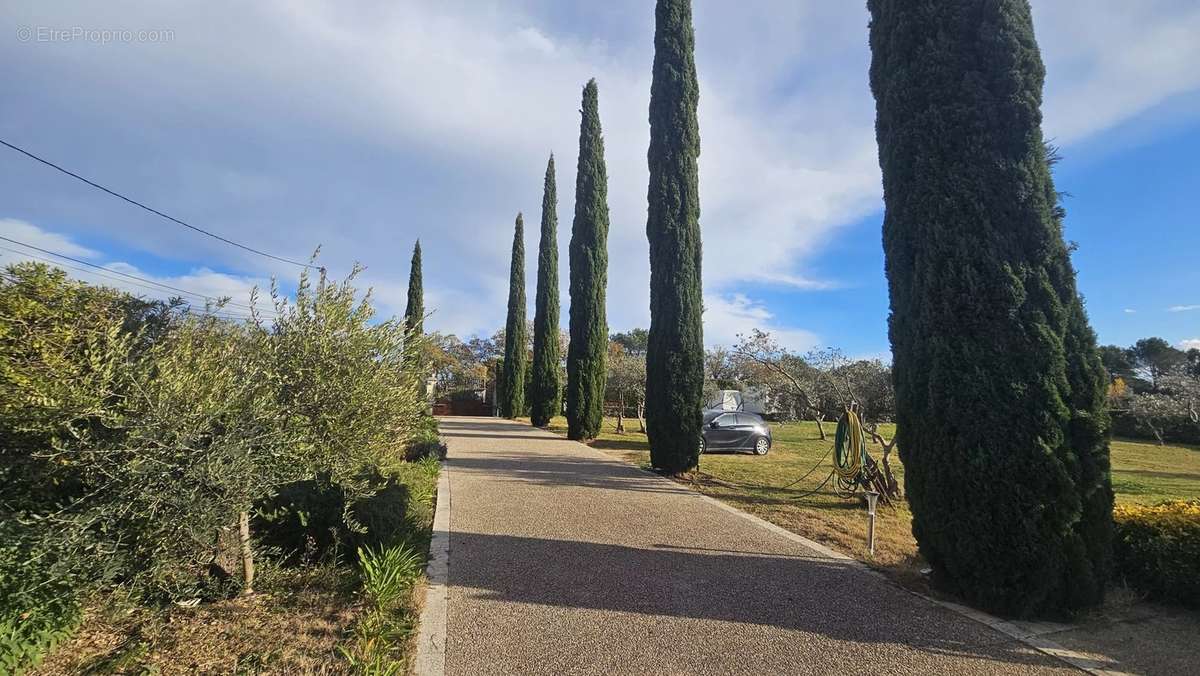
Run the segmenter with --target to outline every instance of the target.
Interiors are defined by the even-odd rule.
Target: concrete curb
[[[446,459],[442,463],[438,478],[435,513],[426,574],[425,599],[419,621],[419,631],[416,641],[416,650],[411,673],[417,676],[442,676],[445,672],[445,663],[449,598],[449,588],[448,584],[451,524],[451,497],[449,475],[450,460]]]

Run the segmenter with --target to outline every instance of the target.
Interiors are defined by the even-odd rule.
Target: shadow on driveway
[[[900,646],[947,657],[971,657],[1028,666],[1063,666],[1052,659],[987,628],[902,591],[887,582],[850,567],[846,562],[815,556],[744,553],[713,549],[659,545],[643,548],[583,542],[472,533],[452,533],[450,584],[475,590],[472,596],[487,601],[625,612],[650,616],[731,622],[818,634],[835,641]]]

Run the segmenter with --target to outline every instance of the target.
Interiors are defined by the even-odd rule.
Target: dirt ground
[[[278,583],[260,594],[186,608],[175,606],[160,611],[108,602],[92,604],[75,636],[57,647],[32,674],[49,676],[87,674],[348,674],[348,663],[336,650],[355,620],[357,610],[351,588],[335,568],[298,571],[288,585]],[[294,592],[275,592],[290,587]]]

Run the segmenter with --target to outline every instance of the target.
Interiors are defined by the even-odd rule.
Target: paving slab
[[[419,669],[457,675],[502,674],[1030,674],[1077,673],[1071,666],[972,619],[904,590],[851,562],[747,519],[694,492],[590,448],[527,425],[489,418],[442,418],[439,426],[449,449],[443,484],[448,512],[448,572],[444,572],[445,651]]]

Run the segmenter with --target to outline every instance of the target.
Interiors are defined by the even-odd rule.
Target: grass
[[[815,422],[772,423],[774,445],[768,456],[734,453],[711,453],[701,457],[699,474],[680,480],[703,492],[785,528],[867,562],[905,584],[924,587],[919,571],[923,565],[911,532],[911,514],[905,502],[889,507],[881,505],[877,511],[875,555],[871,556],[866,548],[867,520],[863,500],[843,499],[832,495],[828,486],[815,495],[804,495],[816,489],[829,473],[830,459],[825,457],[831,446],[833,425],[825,425],[830,440],[821,441]],[[1118,503],[1152,503],[1167,499],[1200,497],[1200,447],[1164,446],[1124,439],[1112,442],[1113,485]],[[636,420],[627,421],[625,434],[615,433],[615,419],[605,418],[600,436],[589,445],[648,468],[650,447]],[[565,435],[567,421],[562,417],[552,420],[549,430]],[[898,481],[903,485],[903,465],[894,452],[891,463]],[[818,465],[818,469],[794,486],[785,486]],[[882,450],[873,443],[868,449],[877,460]],[[885,424],[880,431],[890,439],[893,427]]]
[[[1112,480],[1118,503],[1154,504],[1168,499],[1187,499],[1200,498],[1200,446],[1172,445],[1160,446],[1152,442],[1123,439],[1114,439],[1111,446]]]
[[[207,673],[351,673],[349,664],[337,654],[337,647],[354,623],[356,615],[355,577],[342,566],[317,565],[298,569],[262,570],[258,594],[186,608],[176,607],[155,608],[138,605],[117,597],[98,599],[85,610],[85,619],[75,636],[57,647],[32,674],[96,674]]]
[[[416,591],[424,566],[432,523],[438,467],[436,460],[422,460],[391,468],[410,493],[405,513],[413,525],[413,534],[387,548],[360,553],[358,564],[328,562],[288,568],[262,561],[255,594],[191,607],[146,607],[111,595],[89,603],[79,630],[50,653],[33,674],[276,673],[366,674],[381,675],[405,673],[412,651],[419,608]]]
[[[358,549],[358,570],[362,588],[363,609],[354,627],[351,639],[338,651],[350,664],[353,673],[374,676],[389,676],[406,673],[417,631],[420,606],[417,592],[428,554],[439,464],[433,457],[405,465],[411,476],[402,476],[418,513],[412,514],[420,526],[420,535],[378,550]]]

